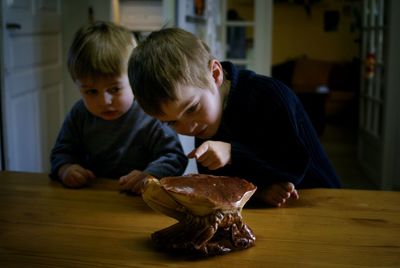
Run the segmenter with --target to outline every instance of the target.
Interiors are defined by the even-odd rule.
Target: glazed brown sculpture
[[[222,254],[234,250],[243,249],[253,246],[256,238],[251,230],[242,220],[241,212],[243,207],[256,190],[255,186],[243,179],[233,177],[215,176],[199,174],[176,177],[167,177],[160,180],[153,178],[148,180],[144,188],[143,199],[153,209],[176,219],[178,223],[152,234],[152,239],[160,248],[179,253],[192,253],[207,256]]]

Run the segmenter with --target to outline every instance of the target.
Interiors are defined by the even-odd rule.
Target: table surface
[[[210,258],[200,259],[193,259],[183,256],[173,256],[156,250],[150,238],[151,233],[175,223],[175,220],[152,210],[138,196],[129,196],[119,193],[117,181],[99,179],[91,187],[75,190],[63,188],[59,183],[50,180],[46,174],[1,171],[0,176],[0,267],[218,267],[400,267],[400,192],[335,189],[320,189],[300,190],[300,200],[294,200],[281,208],[245,208],[242,213],[245,222],[251,227],[257,238],[256,245],[248,249]]]

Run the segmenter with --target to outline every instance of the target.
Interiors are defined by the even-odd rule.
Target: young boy
[[[71,76],[79,90],[82,98],[73,107],[67,116],[60,131],[55,145],[51,153],[51,177],[59,180],[66,186],[72,188],[78,188],[86,185],[97,177],[118,178],[121,186],[121,190],[138,194],[147,175],[158,177],[182,175],[188,162],[175,132],[155,119],[144,113],[134,98],[127,76],[127,63],[130,55],[136,44],[132,34],[122,27],[106,22],[98,22],[81,28],[76,34],[68,53],[68,68]]]
[[[300,102],[290,89],[278,81],[247,70],[240,71],[227,61],[221,63],[212,56],[207,45],[192,34],[181,29],[171,28],[154,32],[133,51],[129,64],[128,74],[132,89],[140,104],[147,113],[169,124],[179,133],[196,137],[196,148],[188,156],[197,158],[199,173],[210,173],[216,175],[226,175],[243,177],[259,187],[255,197],[267,205],[280,206],[289,198],[299,198],[296,188],[321,187],[339,187],[340,183]]]

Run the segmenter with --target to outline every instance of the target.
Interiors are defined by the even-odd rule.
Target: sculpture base
[[[153,233],[150,237],[160,249],[179,254],[188,254],[196,256],[211,256],[225,254],[230,252],[249,248],[255,244],[255,237],[252,231],[247,225],[242,222],[240,214],[234,215],[230,214],[226,215],[220,214],[218,215],[212,215],[204,217],[193,216],[188,220],[183,222],[179,222],[171,226]],[[222,219],[216,222],[210,219]]]

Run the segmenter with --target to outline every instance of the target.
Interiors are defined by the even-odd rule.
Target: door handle
[[[16,23],[6,23],[6,29],[13,30],[18,30],[22,28],[20,24]]]

